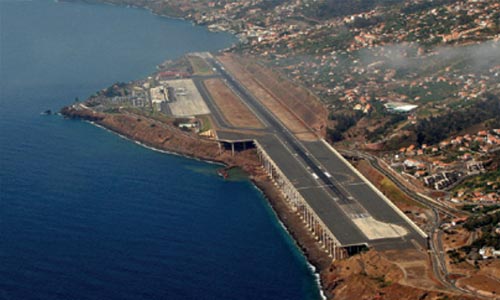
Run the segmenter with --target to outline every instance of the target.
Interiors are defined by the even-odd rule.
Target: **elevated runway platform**
[[[279,170],[289,181],[314,213],[328,229],[334,237],[339,247],[370,246],[381,249],[401,249],[413,247],[417,244],[422,248],[426,248],[426,236],[400,211],[382,195],[364,178],[358,173],[335,151],[322,141],[308,142],[304,143],[306,155],[310,156],[321,169],[331,179],[333,183],[347,198],[343,200],[332,191],[331,187],[322,182],[317,173],[308,166],[299,153],[295,153],[288,143],[274,134],[246,134],[231,132],[222,132],[218,140],[224,143],[248,145],[248,141],[253,141],[261,147]]]
[[[233,152],[239,148],[248,149],[249,141],[253,141],[263,165],[270,177],[285,196],[290,205],[301,217],[318,240],[333,257],[340,257],[351,249],[361,246],[371,246],[381,249],[399,249],[406,248],[427,248],[427,235],[412,222],[393,204],[329,145],[325,141],[318,138],[304,139],[294,133],[271,111],[214,58],[205,60],[214,68],[215,76],[219,76],[227,86],[248,108],[265,127],[260,129],[250,128],[238,128],[229,124],[227,117],[208,93],[201,88],[202,94],[211,110],[217,126],[217,140],[226,147],[230,147]]]

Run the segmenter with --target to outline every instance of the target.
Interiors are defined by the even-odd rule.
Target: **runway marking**
[[[347,185],[351,186],[366,185],[366,183],[364,182],[357,182],[353,183],[349,183],[345,185]]]
[[[315,186],[310,186],[296,187],[297,190],[301,190],[316,189],[322,189],[326,187],[328,187],[331,185],[313,185]],[[339,198],[335,197],[333,197],[337,199]]]

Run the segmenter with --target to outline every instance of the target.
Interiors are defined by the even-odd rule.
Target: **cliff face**
[[[290,209],[281,193],[267,175],[261,166],[254,149],[242,151],[233,156],[230,151],[220,150],[216,141],[203,139],[194,134],[182,131],[171,123],[161,122],[142,116],[124,112],[115,114],[95,112],[83,105],[74,105],[60,111],[66,118],[86,120],[93,122],[133,140],[155,148],[201,159],[223,163],[228,167],[238,166],[249,174],[251,179],[265,194],[277,215],[312,264],[321,275],[322,288],[328,299],[395,299],[445,299],[469,299],[448,294],[439,286],[427,280],[420,281],[421,277],[428,278],[428,271],[411,269],[413,265],[420,266],[426,262],[418,255],[417,262],[407,268],[400,266],[395,259],[395,254],[380,254],[373,251],[365,255],[355,256],[344,261],[332,262],[325,252],[311,235],[298,215]],[[401,262],[407,262],[409,253],[401,253]],[[411,278],[407,274],[419,274],[414,276],[417,280]],[[393,261],[386,257],[390,256]]]
[[[60,113],[67,118],[74,119],[79,119],[94,122],[99,122],[103,120],[105,118],[105,114],[96,113],[96,112],[90,110],[82,109],[78,109],[74,106],[69,106],[61,109]]]
[[[246,172],[257,187],[265,194],[278,216],[309,260],[316,268],[318,272],[326,269],[330,266],[331,260],[313,237],[297,214],[289,208],[281,192],[268,177],[261,165],[254,149],[239,152],[233,157],[230,151],[220,150],[216,141],[203,139],[194,134],[182,131],[172,124],[161,122],[142,116],[126,113],[111,114],[95,112],[83,105],[74,105],[62,109],[61,113],[67,118],[84,120],[93,122],[126,137],[151,147],[200,159],[223,163],[228,167],[238,167]]]
[[[143,116],[125,112],[121,113],[104,113],[96,112],[82,105],[73,105],[62,109],[61,114],[67,118],[74,119],[79,119],[93,122],[133,140],[154,148],[204,160],[219,162],[225,164],[229,167],[236,166],[240,167],[250,174],[260,174],[257,170],[260,166],[253,150],[242,151],[233,157],[229,151],[220,150],[217,142],[212,140],[203,139],[194,134],[187,132],[181,130],[171,123],[161,122]]]

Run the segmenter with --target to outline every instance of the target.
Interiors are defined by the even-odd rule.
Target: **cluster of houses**
[[[404,173],[420,180],[427,186],[436,190],[448,190],[454,187],[464,178],[482,174],[486,172],[484,164],[494,152],[500,151],[500,129],[494,129],[490,130],[482,130],[474,134],[468,134],[457,136],[433,146],[423,145],[420,147],[413,145],[401,148],[398,153],[392,157],[392,167],[401,168]],[[469,202],[467,203],[498,203],[500,199],[499,193],[500,189],[500,178],[497,181],[491,180],[484,183],[484,189],[471,191],[458,191],[450,200],[457,203]],[[453,157],[459,159],[450,159]]]

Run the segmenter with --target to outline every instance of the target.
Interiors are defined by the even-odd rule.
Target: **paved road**
[[[456,217],[457,214],[467,214],[467,212],[455,209],[455,208],[446,206],[435,201],[431,202],[427,199],[419,195],[415,192],[409,189],[401,180],[381,166],[377,158],[374,157],[365,153],[361,153],[357,151],[350,151],[344,150],[340,152],[342,152],[349,156],[362,158],[369,162],[372,167],[373,167],[390,179],[391,181],[395,183],[397,187],[407,194],[409,197],[425,206],[430,207],[435,211],[435,219],[438,212],[451,217]]]
[[[432,262],[432,269],[438,280],[445,286],[459,293],[468,294],[475,297],[483,299],[488,299],[473,292],[457,287],[454,280],[450,280],[448,277],[449,273],[446,263],[446,259],[442,239],[442,231],[440,228],[441,221],[440,217],[440,213],[451,217],[456,217],[456,214],[467,213],[433,201],[432,202],[416,193],[407,187],[401,180],[401,179],[391,173],[381,166],[377,158],[365,153],[360,153],[357,151],[350,151],[344,150],[343,153],[345,153],[349,156],[359,157],[367,160],[370,164],[373,167],[390,179],[393,182],[407,195],[414,200],[432,209],[433,215],[431,234],[429,241],[430,255]]]

